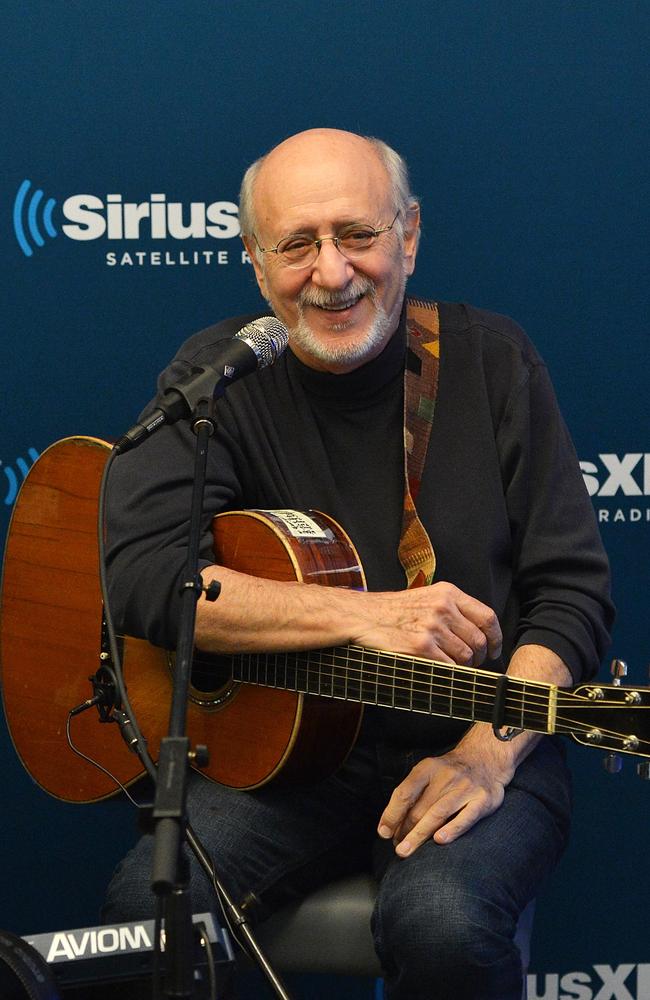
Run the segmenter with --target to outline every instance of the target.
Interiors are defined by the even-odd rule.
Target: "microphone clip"
[[[113,710],[120,707],[117,682],[113,669],[106,664],[102,664],[95,673],[88,678],[93,688],[93,701],[97,705],[100,722],[113,722]]]

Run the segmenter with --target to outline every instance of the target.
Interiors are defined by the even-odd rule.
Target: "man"
[[[196,645],[209,651],[309,649],[348,643],[507,672],[564,686],[596,672],[611,621],[607,565],[578,466],[541,359],[512,321],[463,306],[405,303],[405,283],[415,266],[420,218],[402,160],[382,143],[338,130],[318,129],[292,136],[251,167],[243,181],[240,211],[243,235],[261,292],[290,333],[289,349],[275,365],[233,386],[219,405],[218,432],[209,457],[203,580],[221,582],[220,599],[197,605]],[[243,794],[194,778],[188,803],[191,820],[237,899],[253,892],[260,917],[323,882],[372,860],[381,885],[372,928],[391,1000],[437,997],[510,999],[521,996],[521,966],[513,938],[518,918],[565,847],[569,819],[568,782],[561,751],[553,740],[527,732],[506,743],[496,739],[491,726],[369,708],[356,746],[336,776],[291,791],[271,784]],[[154,435],[137,453],[116,462],[109,530],[112,594],[125,629],[163,645],[174,644],[192,468],[192,435],[177,424]],[[365,567],[370,593],[257,579],[211,563],[209,517],[222,509],[324,509],[348,530]],[[114,877],[106,911],[111,919],[138,917],[151,907],[147,889],[150,844],[145,837]],[[241,318],[200,333],[184,346],[161,382],[162,389],[190,364],[208,360],[215,341],[243,326]],[[192,887],[195,908],[211,905],[205,884],[197,874]],[[433,578],[429,587],[405,586]]]

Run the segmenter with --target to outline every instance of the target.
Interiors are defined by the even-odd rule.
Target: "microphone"
[[[246,324],[234,337],[223,340],[216,345],[214,360],[203,366],[193,366],[188,375],[166,389],[158,407],[147,416],[145,422],[136,424],[114,444],[113,451],[121,454],[137,446],[164,424],[172,424],[185,417],[191,416],[201,400],[219,398],[231,384],[249,373],[273,364],[285,349],[288,343],[288,332],[283,323],[273,316],[265,316]]]

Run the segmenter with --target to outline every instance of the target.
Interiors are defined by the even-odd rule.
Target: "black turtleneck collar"
[[[335,374],[314,369],[301,362],[289,348],[287,352],[287,365],[290,376],[298,378],[307,392],[312,395],[339,401],[353,401],[367,400],[394,380],[398,375],[403,373],[406,348],[406,308],[404,304],[397,329],[381,353],[375,358],[349,373]]]

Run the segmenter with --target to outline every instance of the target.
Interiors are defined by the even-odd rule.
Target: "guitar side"
[[[206,742],[210,750],[210,763],[203,773],[221,783],[240,788],[258,787],[273,779],[291,782],[322,779],[339,767],[355,742],[364,707],[357,703],[336,702],[286,690],[229,683],[234,696],[218,711],[220,719],[210,726],[205,716],[211,716],[210,706],[191,711],[189,728],[193,742]],[[365,589],[365,579],[357,553],[348,537],[334,520],[319,512],[306,512],[313,528],[304,519],[291,522],[295,512],[239,511],[218,515],[213,522],[214,550],[217,563],[244,573],[268,579]],[[210,728],[205,739],[200,736],[198,726]],[[301,522],[304,531],[313,530],[313,534],[301,534]]]

